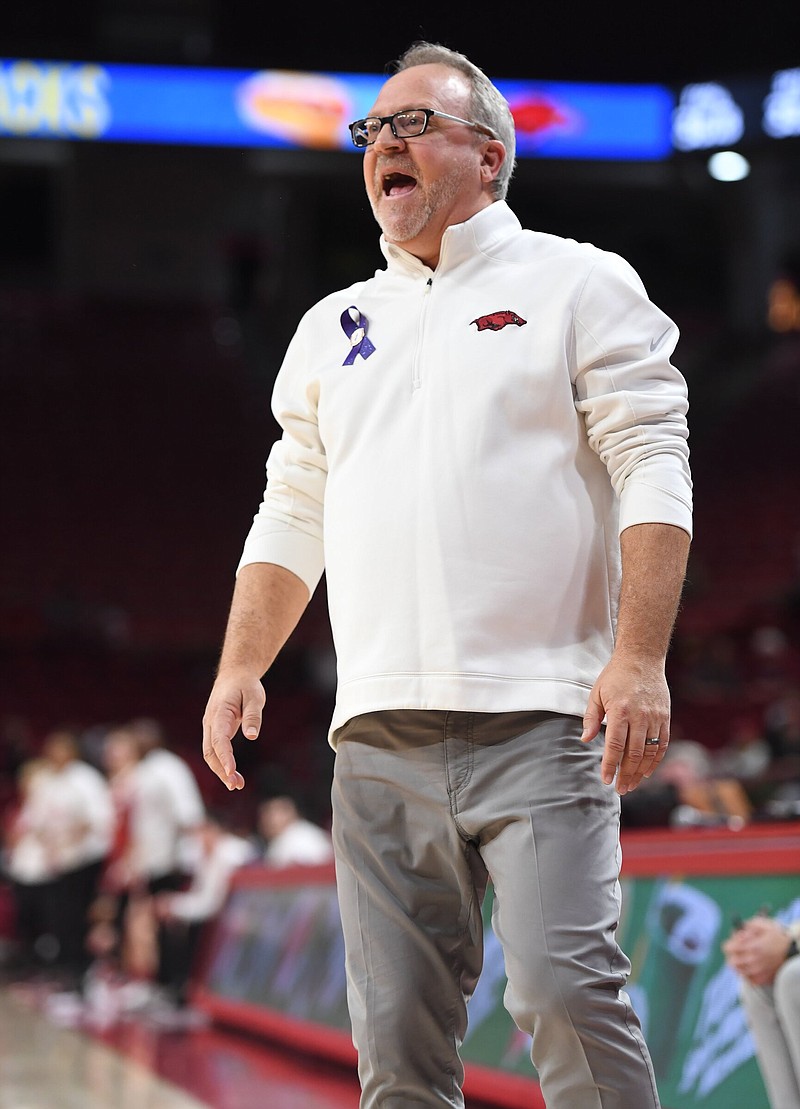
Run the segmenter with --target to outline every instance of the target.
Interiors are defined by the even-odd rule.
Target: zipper
[[[419,317],[417,335],[412,366],[412,389],[419,389],[422,383],[421,376],[421,367],[425,322],[432,285],[432,277],[429,277],[425,283],[421,308]]]

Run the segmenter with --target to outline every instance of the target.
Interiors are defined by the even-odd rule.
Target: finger
[[[203,754],[206,762],[210,768],[229,790],[242,788],[244,784],[243,776],[235,768],[235,760],[231,757],[226,766],[209,738],[208,745],[204,741]]]
[[[662,739],[662,729],[647,725],[644,729],[644,738],[629,736],[628,747],[620,777],[629,792],[637,787],[645,777],[649,777],[663,757],[666,746]]]
[[[213,748],[211,741],[211,734],[210,723],[206,717],[203,721],[203,734],[202,751],[204,760],[213,772],[224,781],[225,773]]]
[[[211,744],[212,750],[222,771],[222,780],[229,789],[243,788],[244,782],[243,776],[236,770],[236,763],[231,742],[225,734],[215,734],[212,729]]]
[[[619,795],[623,796],[636,788],[640,783],[642,776],[641,770],[642,762],[642,757],[639,753],[639,743],[629,749],[624,756],[617,773],[616,788]]]
[[[624,756],[627,740],[627,724],[614,723],[607,725],[605,734],[604,751],[601,766],[601,779],[606,786],[612,783]]]
[[[645,740],[648,736],[647,722],[641,718],[633,720],[629,720],[626,747],[618,769],[616,785],[617,792],[622,796],[636,786],[641,777],[640,771],[646,748]]]
[[[231,740],[238,727],[238,715],[228,704],[219,709],[209,711],[204,722],[204,732],[203,751],[206,762],[228,789],[242,788],[245,780],[236,769]]]
[[[247,699],[243,707],[242,718],[242,732],[248,739],[255,740],[259,735],[262,722],[262,712],[265,698],[263,688],[259,683],[258,693]]]
[[[668,721],[661,725],[658,733],[654,732],[651,734],[655,735],[658,734],[659,744],[657,748],[653,747],[654,755],[649,766],[645,768],[644,776],[649,778],[655,771],[659,764],[663,761],[668,749],[670,737],[670,729]]]
[[[594,688],[590,694],[589,700],[586,711],[583,718],[583,731],[581,737],[581,742],[588,742],[596,737],[601,727],[604,716],[604,708]]]

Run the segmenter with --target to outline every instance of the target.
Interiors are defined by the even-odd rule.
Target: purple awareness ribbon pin
[[[366,319],[355,306],[351,306],[342,313],[340,320],[342,328],[350,341],[351,348],[342,365],[352,365],[358,353],[366,360],[376,349],[367,336],[368,323]]]

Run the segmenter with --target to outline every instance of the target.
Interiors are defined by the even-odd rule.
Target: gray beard
[[[395,242],[405,242],[416,238],[426,227],[433,213],[433,207],[427,197],[421,197],[421,203],[415,203],[412,210],[410,205],[406,211],[394,213],[379,212],[378,207],[373,205],[374,215],[386,238]]]
[[[380,211],[379,201],[370,196],[370,201],[375,218],[387,239],[394,242],[403,243],[416,238],[426,227],[437,210],[450,204],[459,192],[464,174],[459,172],[437,180],[429,188],[424,188],[418,183],[414,198],[414,203],[406,206],[402,211],[393,212]]]

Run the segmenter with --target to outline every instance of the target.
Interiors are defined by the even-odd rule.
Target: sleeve
[[[253,858],[255,852],[248,848],[235,847],[222,845],[210,859],[200,865],[193,881],[187,890],[171,895],[171,903],[172,911],[177,918],[188,922],[198,922],[211,919],[223,906],[234,872]]]
[[[620,502],[620,532],[633,524],[651,522],[671,524],[692,532],[692,490],[688,442],[688,393],[685,380],[670,360],[678,339],[678,327],[648,297],[641,280],[629,264],[617,255],[607,254],[590,271],[576,304],[574,339],[574,385],[577,409],[584,417],[589,443],[604,463]]]
[[[273,390],[272,409],[283,435],[272,447],[266,465],[267,481],[264,496],[246,539],[237,571],[249,563],[268,562],[283,566],[298,575],[313,595],[324,569],[323,532],[323,506],[327,472],[327,461],[319,432],[317,415],[318,389],[308,381],[307,337],[313,326],[306,315],[289,346]]]

